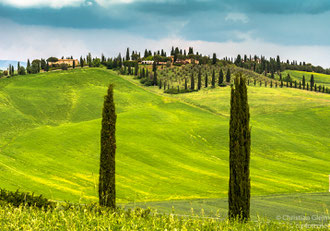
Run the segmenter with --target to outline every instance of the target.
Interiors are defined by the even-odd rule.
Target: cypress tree
[[[80,60],[80,65],[82,69],[84,66],[84,61],[81,55]]]
[[[310,80],[310,90],[312,91],[313,90],[314,82],[314,77],[312,73]]]
[[[185,78],[185,90],[187,90],[188,89],[187,84],[187,78]]]
[[[220,69],[219,76],[219,80],[218,85],[220,86],[223,82],[223,73],[222,69]]]
[[[191,89],[194,90],[195,89],[194,76],[192,72],[191,79]]]
[[[306,85],[305,80],[305,76],[303,74],[302,83],[303,89],[305,89],[305,83]]]
[[[49,62],[47,60],[45,70],[47,73],[49,70]]]
[[[27,73],[30,74],[31,72],[31,66],[30,68],[31,64],[30,66],[30,61],[28,58],[27,63]]]
[[[217,61],[216,53],[213,53],[212,64],[215,65]]]
[[[270,85],[271,89],[273,86],[273,82],[271,80]]]
[[[309,88],[309,84],[307,83],[306,89],[308,92]]]
[[[212,88],[216,87],[215,86],[215,72],[213,69],[212,78],[212,82],[211,80]]]
[[[228,200],[229,206],[228,215],[230,219],[238,219],[241,221],[245,221],[249,219],[250,215],[250,173],[249,169],[250,157],[251,133],[249,123],[250,118],[246,84],[244,79],[241,75],[234,80],[234,85],[231,89],[230,129],[229,130],[230,137],[229,146],[230,153],[229,154],[229,164],[230,172],[229,187]]]
[[[202,89],[201,88],[202,83],[201,76],[201,69],[199,69],[198,78],[198,90]]]
[[[295,80],[294,84],[294,88],[297,88],[297,81]]]
[[[157,84],[157,71],[154,71],[153,80],[153,85],[156,86]]]
[[[115,209],[116,205],[115,174],[115,163],[116,141],[115,135],[116,125],[116,117],[115,106],[113,98],[113,86],[111,83],[108,88],[108,94],[104,98],[104,105],[102,115],[101,145],[100,165],[99,180],[99,202],[101,206],[111,207],[109,208]]]
[[[226,82],[229,83],[230,83],[231,73],[230,74],[230,69],[228,68],[226,76]]]
[[[134,67],[135,72],[135,76],[139,75],[138,74],[138,62],[135,62],[135,69]]]
[[[129,61],[130,59],[130,55],[129,48],[127,48],[126,55],[126,61]]]
[[[209,87],[208,86],[208,76],[206,72],[205,79],[205,88]]]
[[[73,60],[73,64],[72,68],[75,69],[76,65],[75,67],[75,60]]]

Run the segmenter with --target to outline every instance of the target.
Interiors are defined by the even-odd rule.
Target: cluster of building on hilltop
[[[66,64],[70,66],[73,66],[73,62],[77,67],[79,65],[79,61],[76,59],[58,59],[58,60],[53,62],[49,62],[50,67],[51,66],[54,66],[64,64]],[[199,64],[199,60],[194,59],[192,58],[180,59],[174,60],[174,56],[170,56],[171,60],[171,64],[182,64],[180,65],[189,64]],[[141,64],[153,65],[152,64],[156,61],[150,60],[142,60],[138,62]],[[160,62],[155,62],[159,65],[165,65],[168,63],[166,62],[162,62],[158,61]]]
[[[180,65],[189,64],[199,64],[199,60],[194,59],[192,58],[180,59],[174,60],[174,56],[170,56],[171,60],[171,64],[182,64]],[[150,60],[142,60],[138,62],[141,64],[147,64],[151,65],[156,61]],[[161,65],[165,65],[168,63],[166,62],[156,62],[157,64]]]
[[[49,64],[50,66],[54,66],[64,64],[66,64],[70,66],[73,66],[73,63],[76,67],[77,66],[79,65],[79,61],[76,59],[58,59],[57,61],[53,62],[50,61]]]

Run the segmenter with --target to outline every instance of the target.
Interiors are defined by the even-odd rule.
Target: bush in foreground
[[[38,196],[37,196],[32,193],[32,194],[24,192],[19,192],[18,190],[15,192],[9,191],[2,189],[0,189],[0,204],[10,204],[13,206],[18,207],[23,205],[26,206],[32,206],[40,208],[46,208],[55,207],[55,203],[50,201],[46,198],[45,199],[42,195]]]

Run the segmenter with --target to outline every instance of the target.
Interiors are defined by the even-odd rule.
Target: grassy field
[[[330,198],[329,193],[304,193],[299,194],[288,194],[264,196],[254,196],[251,200],[251,221],[257,221],[259,217],[280,221],[296,222],[303,221],[307,223],[330,223],[330,217],[329,213],[330,205]],[[170,214],[173,213],[182,215],[212,217],[218,217],[222,218],[227,217],[228,209],[228,200],[219,198],[221,199],[206,199],[184,200],[171,201],[149,202],[140,202],[132,204],[123,204],[122,208],[151,208],[155,209],[160,213]]]
[[[286,71],[282,72],[282,77],[286,77],[289,73],[293,80],[297,80],[297,82],[302,81],[303,76],[305,76],[306,82],[306,83],[310,83],[310,79],[312,74],[314,75],[314,80],[317,85],[321,85],[329,88],[330,86],[330,75],[323,74],[319,73],[307,72],[303,71],[285,70]]]
[[[0,80],[0,187],[12,190],[21,189],[38,193],[55,200],[86,201],[97,201],[97,187],[99,164],[99,140],[103,99],[109,82],[115,83],[115,99],[118,116],[117,127],[117,198],[120,203],[144,202],[149,201],[205,199],[226,197],[228,184],[228,161],[229,87],[204,90],[192,93],[173,96],[167,95],[156,87],[144,87],[128,76],[119,76],[113,72],[103,69],[84,69],[24,76]],[[291,89],[249,87],[249,96],[251,111],[252,141],[251,172],[252,192],[253,196],[288,193],[326,192],[328,188],[330,128],[330,95]]]
[[[0,206],[0,228],[3,230],[93,230],[228,230],[232,231],[249,230],[303,230],[328,230],[330,224],[310,224],[302,222],[291,223],[286,221],[271,221],[260,217],[257,221],[250,221],[246,223],[235,222],[221,219],[221,217],[215,218],[210,218],[199,216],[184,216],[160,214],[153,211],[149,212],[141,209],[130,211],[120,211],[116,213],[93,206],[83,206],[65,207],[61,206],[53,210],[46,211],[29,207],[23,207],[15,208],[8,206]]]

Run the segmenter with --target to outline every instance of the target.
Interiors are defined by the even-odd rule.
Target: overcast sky
[[[273,56],[280,55],[284,59],[304,61],[330,68],[330,0],[176,0],[0,0],[0,24],[1,28],[0,45],[0,59],[21,60],[53,56],[76,56],[85,55],[89,52],[96,56],[100,56],[102,52],[107,56],[113,56],[125,52],[126,47],[143,52],[145,48],[156,50],[163,48],[168,51],[173,46],[179,46],[186,49],[191,45],[198,51],[206,55],[216,52],[218,57],[233,56],[240,54]]]

